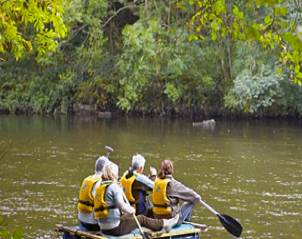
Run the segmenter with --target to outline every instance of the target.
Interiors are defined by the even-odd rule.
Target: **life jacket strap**
[[[171,206],[168,204],[153,204],[154,207],[165,208],[167,208]]]
[[[78,202],[84,205],[88,206],[92,206],[93,208],[94,204],[88,201],[79,200]]]
[[[95,212],[107,210],[105,209],[112,209],[117,208],[117,207],[113,205],[111,206],[105,206],[107,207],[101,206],[99,207],[94,209]]]
[[[133,205],[131,206],[135,205],[136,205],[136,204],[139,200],[132,201],[128,200],[130,205]]]

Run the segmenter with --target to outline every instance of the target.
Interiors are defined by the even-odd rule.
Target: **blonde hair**
[[[118,179],[118,166],[115,164],[111,162],[106,163],[103,169],[102,179],[104,180],[108,180],[117,181]]]

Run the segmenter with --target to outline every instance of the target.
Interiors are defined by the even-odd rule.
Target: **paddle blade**
[[[227,231],[233,235],[237,237],[241,237],[240,236],[242,232],[242,227],[238,221],[237,221],[233,218],[227,215],[223,215],[219,214],[217,215],[220,221]]]

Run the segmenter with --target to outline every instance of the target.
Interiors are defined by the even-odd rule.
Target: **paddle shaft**
[[[132,214],[137,224],[137,226],[138,226],[140,231],[144,238],[146,238],[142,228],[134,212],[133,214]]]
[[[210,211],[217,216],[224,227],[228,232],[237,237],[240,237],[242,230],[243,229],[240,223],[233,218],[227,215],[218,213],[218,212],[206,203],[204,201],[200,200],[200,203],[204,206]]]
[[[146,239],[146,237],[138,220],[135,214],[135,211],[132,215],[134,218],[141,234],[142,234],[143,238]],[[130,205],[130,204],[124,192],[123,193],[123,197],[126,202]]]
[[[61,232],[68,232],[78,236],[82,236],[86,238],[97,239],[103,239],[105,238],[104,235],[96,235],[88,232],[82,231],[78,229],[75,229],[71,227],[67,227],[60,224],[57,224],[56,227],[56,231]]]
[[[138,220],[134,212],[132,215],[133,216],[138,227],[140,232],[142,235],[144,239],[146,239],[146,237]],[[106,145],[105,148],[106,156],[109,157],[110,153],[112,153],[114,151],[112,147],[111,149],[111,147]],[[126,202],[130,205],[128,200],[124,192],[123,193],[123,197]]]
[[[132,214],[139,229],[141,234],[142,234],[143,238],[147,239],[146,238],[146,237],[138,220],[134,212],[133,214]],[[108,158],[110,154],[110,153],[114,151],[112,147],[111,149],[111,147],[106,145],[105,148],[106,154]],[[123,193],[123,197],[126,202],[130,205],[128,200],[124,192]]]
[[[214,209],[206,203],[204,201],[200,200],[200,203],[210,211],[214,214],[217,215],[219,215],[219,213]]]

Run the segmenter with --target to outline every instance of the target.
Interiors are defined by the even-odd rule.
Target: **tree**
[[[63,15],[63,11],[62,0],[2,0],[0,3],[0,57],[2,61],[6,61],[10,55],[14,56],[17,60],[21,58],[26,51],[36,50],[38,55],[42,55],[47,52],[55,50],[58,44],[58,39],[64,37],[66,33],[66,29],[62,19]]]
[[[140,11],[139,20],[133,24],[123,28],[123,50],[119,57],[117,62],[119,79],[117,105],[122,109],[127,111],[132,110],[164,114],[171,112],[177,113],[181,109],[186,108],[190,111],[199,110],[206,107],[206,96],[214,92],[214,80],[217,76],[212,69],[216,67],[216,58],[212,52],[208,54],[209,51],[205,43],[202,49],[199,45],[188,42],[188,29],[183,27],[189,16],[186,12],[178,9],[174,1],[163,1],[159,4],[157,0],[149,1],[147,5],[141,6],[145,11]]]
[[[299,25],[301,22],[301,5],[300,1],[264,0],[249,1],[229,0],[185,0],[178,5],[183,8],[187,7],[196,9],[191,21],[191,27],[195,32],[190,39],[204,39],[209,35],[211,40],[220,42],[227,47],[227,67],[230,75],[232,42],[241,41],[255,41],[261,44],[265,48],[270,49],[277,52],[281,66],[296,83],[302,84],[302,53],[301,28]]]

